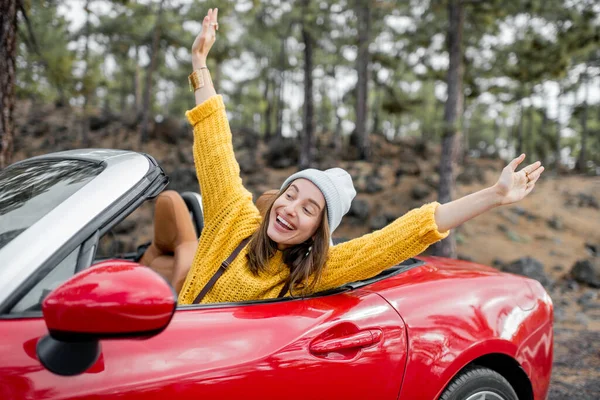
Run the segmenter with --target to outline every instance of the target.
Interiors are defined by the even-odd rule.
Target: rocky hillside
[[[555,357],[551,399],[599,399],[600,392],[600,178],[565,175],[557,176],[547,171],[530,196],[518,205],[495,209],[456,229],[459,257],[538,279],[547,288],[555,304]],[[391,143],[380,137],[374,138],[372,162],[334,161],[345,158],[322,136],[316,156],[320,169],[340,165],[352,174],[358,193],[350,212],[336,233],[337,237],[352,238],[379,228],[413,208],[435,199],[438,176],[435,170],[440,148],[408,138]],[[152,154],[171,177],[170,188],[180,191],[198,189],[191,153],[191,131],[184,121],[167,119],[155,125],[148,143],[140,145],[131,121],[117,116],[100,114],[91,119],[89,138],[80,137],[81,126],[74,110],[21,103],[17,109],[16,121],[19,135],[15,144],[15,160],[53,151],[84,147],[103,147],[138,150]],[[245,185],[256,195],[279,186],[287,176],[296,171],[297,150],[292,142],[280,140],[265,146],[253,131],[234,128],[234,142]],[[457,176],[456,196],[462,196],[493,184],[506,163],[497,159],[469,159]],[[150,237],[152,211],[150,205],[139,212],[138,216],[119,234],[130,239],[120,246],[134,245]]]

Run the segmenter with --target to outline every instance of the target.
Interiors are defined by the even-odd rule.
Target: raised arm
[[[240,170],[233,149],[231,132],[222,98],[216,94],[206,62],[208,54],[216,39],[218,9],[210,9],[203,21],[201,33],[196,37],[192,47],[192,62],[194,70],[190,78],[190,84],[193,88],[196,102],[196,107],[185,114],[194,129],[194,138],[193,151],[195,166],[202,194],[204,215],[206,226],[215,222],[226,223],[226,219],[237,219],[250,217],[255,220],[259,215],[252,202],[252,195],[243,187],[240,175]]]
[[[521,200],[531,192],[544,169],[539,161],[529,165],[516,173],[516,168],[526,158],[523,154],[506,165],[497,183],[493,186],[445,204],[431,203],[407,213],[381,230],[372,233],[339,245],[330,250],[329,259],[320,281],[317,285],[317,290],[324,290],[350,282],[369,278],[394,265],[421,253],[430,245],[446,237],[450,230],[496,206],[511,204]]]
[[[539,161],[529,165],[518,172],[515,172],[517,167],[525,158],[525,154],[521,154],[519,157],[514,159],[504,168],[498,181],[494,186],[479,191],[450,202],[440,205],[435,212],[435,220],[438,227],[441,231],[450,230],[475,217],[497,206],[502,205],[511,204],[522,199],[532,191],[537,181],[544,170]]]

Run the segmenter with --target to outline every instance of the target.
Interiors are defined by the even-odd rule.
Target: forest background
[[[195,105],[186,80],[191,70],[190,47],[208,8],[219,7],[220,30],[208,62],[217,91],[224,96],[244,182],[255,195],[275,187],[297,168],[343,166],[352,173],[360,193],[338,234],[350,237],[376,229],[426,200],[444,202],[494,183],[502,167],[514,156],[526,152],[528,163],[540,159],[547,169],[534,191],[520,206],[494,212],[463,225],[432,250],[436,254],[473,260],[532,276],[542,281],[554,300],[556,316],[556,353],[551,398],[583,399],[600,397],[600,310],[598,298],[600,283],[600,237],[598,233],[600,177],[600,3],[596,0],[330,0],[5,0],[0,3],[0,168],[32,155],[71,148],[94,147],[125,148],[154,154],[171,177],[173,189],[198,190],[191,157],[191,131],[182,114]],[[571,272],[582,263],[587,263],[592,279],[582,282]]]
[[[232,127],[258,136],[266,143],[286,141],[298,168],[311,167],[324,151],[333,160],[370,160],[373,137],[378,136],[391,140],[413,136],[426,144],[440,144],[438,201],[445,202],[453,198],[455,169],[469,156],[497,156],[507,160],[525,151],[530,161],[540,159],[549,170],[600,175],[600,3],[593,0],[539,0],[515,1],[441,0],[419,1],[361,0],[320,1],[312,0],[217,1],[185,0],[130,1],[126,0],[62,0],[46,1],[12,0],[3,3],[3,26],[15,25],[14,42],[2,47],[0,58],[8,79],[3,80],[0,167],[11,162],[15,134],[12,113],[16,99],[29,99],[35,104],[53,104],[71,107],[80,118],[79,134],[82,146],[90,145],[90,119],[100,111],[106,115],[116,114],[137,130],[141,147],[157,124],[171,118],[179,118],[193,105],[186,78],[190,71],[190,47],[207,7],[220,7],[220,30],[209,63],[217,91],[225,96]],[[439,246],[439,254],[456,256],[454,235]]]

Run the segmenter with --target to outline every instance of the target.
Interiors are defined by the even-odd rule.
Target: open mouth
[[[278,224],[285,229],[290,231],[296,229],[291,224],[281,217],[282,216],[277,215],[276,219],[276,223]]]

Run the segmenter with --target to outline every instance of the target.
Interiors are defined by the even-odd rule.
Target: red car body
[[[92,285],[74,282],[76,275],[48,296],[44,303],[44,317],[0,319],[0,399],[281,399],[437,399],[452,379],[471,363],[484,365],[503,374],[522,398],[546,399],[550,380],[552,359],[552,302],[538,282],[473,263],[422,256],[423,264],[355,289],[303,299],[289,299],[240,304],[220,304],[180,307],[170,316],[158,298],[140,300],[137,296],[153,284],[152,278],[136,279],[104,268]],[[87,325],[102,338],[105,333],[128,329],[127,320],[150,326],[162,317],[166,329],[150,338],[114,338],[100,340],[100,356],[86,372],[72,376],[59,376],[47,370],[38,358],[38,342],[51,331],[58,335],[64,326],[74,330]],[[145,314],[142,309],[154,302],[163,313],[159,317]],[[104,294],[100,288],[112,287]]]

